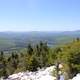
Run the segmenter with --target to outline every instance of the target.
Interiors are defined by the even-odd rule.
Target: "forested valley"
[[[6,78],[10,75],[16,73],[24,71],[37,71],[38,68],[43,68],[44,66],[44,68],[52,65],[56,65],[56,63],[60,63],[63,64],[64,69],[63,67],[62,71],[64,72],[64,71],[68,73],[70,75],[68,75],[70,78],[74,76],[78,73],[80,72],[80,39],[78,38],[74,39],[72,42],[62,45],[60,45],[56,47],[49,47],[47,44],[47,42],[43,42],[41,41],[37,44],[36,45],[28,44],[28,47],[27,45],[26,50],[19,53],[15,52],[12,52],[8,55],[3,52],[5,51],[1,51],[0,54],[0,77],[4,76],[4,78]]]

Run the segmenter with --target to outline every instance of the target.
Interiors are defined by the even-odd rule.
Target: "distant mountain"
[[[9,50],[14,49],[23,48],[27,47],[27,44],[30,43],[34,45],[35,44],[39,43],[40,41],[47,42],[49,46],[54,46],[60,44],[64,44],[72,41],[74,39],[72,38],[80,37],[80,30],[76,31],[71,31],[57,32],[51,32],[53,31],[49,32],[44,32],[46,31],[39,32],[41,31],[37,32],[39,31],[25,32],[0,32],[0,50]]]

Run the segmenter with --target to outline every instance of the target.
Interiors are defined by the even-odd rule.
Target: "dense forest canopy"
[[[8,55],[7,55],[2,51],[1,50],[0,57],[0,76],[5,76],[5,78],[9,76],[8,75],[15,73],[17,73],[23,71],[29,70],[30,71],[37,71],[38,68],[46,67],[49,66],[54,65],[57,63],[55,62],[62,63],[64,67],[63,70],[64,71],[70,74],[67,76],[72,77],[75,75],[80,72],[80,39],[78,38],[74,40],[70,43],[56,47],[57,48],[49,47],[47,46],[47,42],[43,42],[41,41],[37,44],[36,45],[28,44],[28,45],[25,51],[19,52],[21,53],[15,52],[13,52]]]

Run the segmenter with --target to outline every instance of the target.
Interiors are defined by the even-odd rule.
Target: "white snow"
[[[50,66],[52,67],[48,67],[45,69],[41,69],[35,72],[22,72],[15,74],[9,76],[6,80],[56,80],[56,78],[52,76],[52,72],[55,70],[55,66]]]

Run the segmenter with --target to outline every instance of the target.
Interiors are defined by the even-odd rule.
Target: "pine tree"
[[[33,49],[31,45],[32,44],[28,44],[27,50],[27,54],[30,55],[34,54],[33,53]]]

